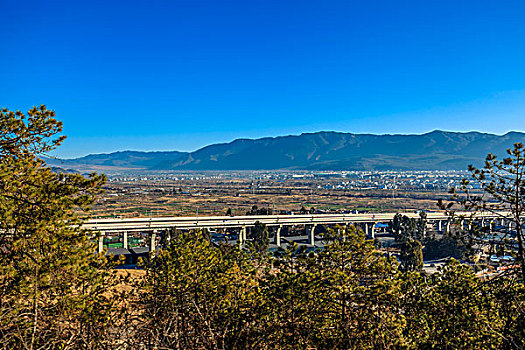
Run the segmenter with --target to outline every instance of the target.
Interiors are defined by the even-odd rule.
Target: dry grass
[[[180,181],[145,181],[110,183],[106,188],[106,193],[99,199],[90,216],[107,217],[187,216],[200,215],[224,215],[229,207],[233,210],[234,215],[244,215],[254,204],[261,208],[269,208],[277,211],[298,211],[301,207],[331,210],[388,211],[392,212],[425,209],[436,210],[436,203],[439,198],[448,199],[447,192],[421,192],[408,189],[396,191],[394,199],[390,190],[328,190],[316,188],[325,183],[318,181],[295,181],[283,182],[261,181],[255,185],[248,179],[238,179],[232,180],[208,179],[210,180]]]

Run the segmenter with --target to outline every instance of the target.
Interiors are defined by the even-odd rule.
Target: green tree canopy
[[[405,215],[398,213],[395,215],[390,225],[396,241],[403,241],[411,239],[417,240],[421,242],[427,238],[426,222],[426,213],[422,210],[418,219],[411,218]]]
[[[92,174],[88,178],[75,174],[55,174],[39,157],[55,148],[64,140],[64,136],[58,136],[63,125],[54,118],[55,114],[44,106],[30,110],[26,116],[22,112],[3,109],[0,115],[0,312],[0,345],[5,348],[40,348],[97,347],[108,338],[103,336],[111,308],[102,288],[107,277],[98,267],[105,261],[94,255],[94,246],[90,242],[90,233],[78,227],[82,221],[77,212],[88,209],[105,180],[104,176]]]
[[[254,226],[251,230],[250,235],[251,240],[250,244],[250,248],[253,252],[262,253],[267,253],[269,246],[269,232],[268,227],[264,224],[258,221],[256,221]]]
[[[525,277],[525,260],[524,233],[523,226],[525,210],[525,146],[521,143],[516,143],[513,148],[507,150],[508,157],[501,159],[492,154],[487,155],[483,169],[478,169],[470,164],[469,169],[472,180],[463,179],[459,188],[452,188],[450,192],[453,196],[451,202],[446,204],[441,200],[438,205],[448,211],[458,224],[453,237],[461,241],[472,250],[479,249],[490,245],[494,254],[503,255],[513,255],[519,267],[519,274],[522,281]],[[503,221],[504,225],[498,225],[489,220],[485,221],[476,220],[474,214],[479,212],[492,213],[498,219]],[[467,216],[459,216],[455,213],[454,204],[458,204],[461,209],[471,213]],[[481,185],[481,192],[472,191],[472,183]]]
[[[400,262],[401,260],[401,269],[405,271],[420,271],[423,267],[423,259],[422,246],[421,242],[413,239],[405,240],[401,245]]]

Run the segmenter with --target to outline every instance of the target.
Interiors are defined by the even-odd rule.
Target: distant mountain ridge
[[[475,132],[449,132],[436,130],[428,133],[417,135],[388,134],[384,135],[343,133],[339,132],[320,132],[286,136],[268,137],[257,139],[237,139],[229,143],[213,144],[192,152],[181,152],[175,151],[157,152],[124,151],[105,154],[97,154],[59,162],[48,160],[50,164],[75,168],[80,166],[87,167],[156,170],[275,170],[279,169],[324,170],[442,170],[465,169],[468,164],[482,165],[487,153],[494,153],[503,157],[507,149],[517,142],[525,142],[525,133],[517,132],[510,132],[504,135]]]

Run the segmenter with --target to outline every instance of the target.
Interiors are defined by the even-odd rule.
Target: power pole
[[[392,205],[395,209],[395,197],[396,181],[396,176],[394,176],[394,182],[392,190]]]

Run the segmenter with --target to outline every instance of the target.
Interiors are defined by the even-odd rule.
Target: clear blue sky
[[[33,105],[47,104],[64,123],[68,139],[57,154],[66,157],[125,149],[146,150],[192,150],[209,143],[229,141],[241,137],[259,137],[328,130],[362,133],[421,133],[436,129],[460,131],[477,130],[502,134],[510,130],[525,131],[525,1],[349,1],[226,0],[112,1],[42,1],[0,0],[2,18],[0,68],[0,105],[13,109],[26,110]]]

